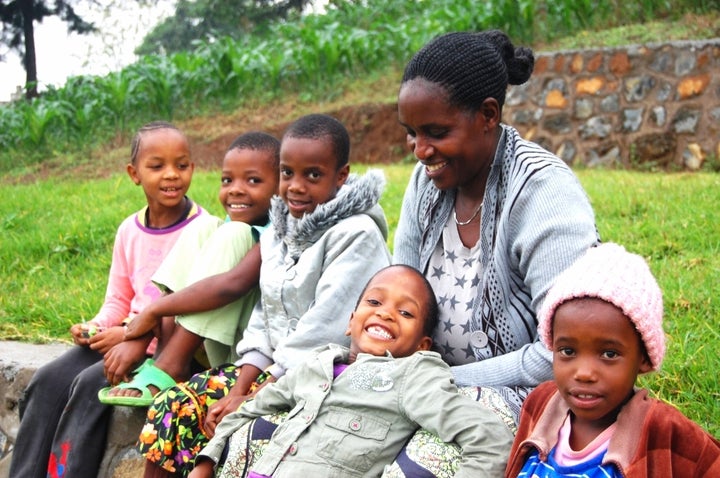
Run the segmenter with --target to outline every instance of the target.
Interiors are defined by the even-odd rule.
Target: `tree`
[[[191,50],[197,41],[211,41],[215,38],[226,36],[237,38],[269,23],[286,19],[294,14],[300,14],[305,6],[313,2],[311,0],[178,0],[175,15],[164,20],[144,38],[142,43],[134,52],[139,55],[143,55]]]
[[[34,37],[34,22],[41,22],[47,16],[58,16],[68,24],[68,32],[75,32],[81,34],[85,34],[96,30],[93,24],[84,20],[77,15],[71,1],[56,0],[50,1],[20,0],[3,1],[0,4],[0,21],[2,21],[2,30],[0,34],[0,41],[11,49],[15,50],[21,55],[26,72],[26,97],[30,98],[38,96],[37,85],[37,76],[36,55]]]

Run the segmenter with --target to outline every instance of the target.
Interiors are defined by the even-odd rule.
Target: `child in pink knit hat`
[[[669,404],[648,396],[647,390],[635,389],[637,375],[659,369],[665,352],[665,339],[662,327],[662,293],[644,259],[616,244],[606,243],[592,248],[559,276],[547,295],[538,315],[540,339],[553,353],[554,381],[541,384],[525,400],[505,477],[531,476],[535,478],[572,476],[601,477],[687,477],[720,476],[720,442]]]

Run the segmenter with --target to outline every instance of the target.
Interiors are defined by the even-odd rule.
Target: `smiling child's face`
[[[227,152],[223,160],[221,182],[219,193],[219,199],[229,217],[233,221],[240,221],[252,225],[266,225],[268,218],[268,213],[272,196],[277,193],[279,176],[273,152],[266,150],[255,150],[247,148],[234,148]]]
[[[425,335],[424,328],[428,312],[427,307],[429,291],[422,281],[422,277],[407,268],[392,267],[381,271],[371,279],[351,317],[350,323],[346,334],[351,336],[351,362],[360,353],[366,353],[382,357],[387,350],[395,357],[406,357],[419,350],[429,350],[432,343],[431,338]]]
[[[328,202],[336,196],[338,190],[346,181],[349,171],[349,165],[337,169],[338,161],[329,138],[303,138],[287,137],[282,140],[280,155],[280,182],[279,189],[282,200],[287,204],[290,214],[296,218],[301,218],[306,214],[313,212],[318,205]]]
[[[160,209],[182,209],[185,196],[190,186],[195,163],[191,161],[189,145],[186,137],[180,132],[171,128],[160,128],[155,130],[144,132],[140,140],[136,161],[127,165],[127,171],[134,183],[142,186],[151,212]]]
[[[604,429],[614,422],[619,410],[631,394],[638,374],[650,371],[651,366],[647,358],[639,335],[629,318],[613,304],[597,298],[580,298],[564,302],[556,309],[552,325],[553,370],[558,389],[574,414],[573,427],[585,426],[598,430]]]

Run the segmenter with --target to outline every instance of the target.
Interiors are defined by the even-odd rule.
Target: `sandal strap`
[[[146,359],[141,366],[136,369],[133,377],[129,382],[125,382],[117,385],[118,388],[133,389],[139,390],[144,393],[149,385],[151,385],[161,390],[169,388],[176,385],[176,381],[171,376],[155,365],[153,359]]]

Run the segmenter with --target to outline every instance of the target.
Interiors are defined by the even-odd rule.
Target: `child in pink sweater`
[[[124,323],[161,294],[152,283],[151,277],[186,225],[194,221],[217,220],[185,196],[190,186],[194,165],[191,159],[188,141],[184,134],[170,123],[154,122],[141,127],[132,142],[131,162],[127,165],[127,173],[135,184],[141,186],[147,200],[147,205],[123,221],[116,234],[105,300],[97,315],[88,323],[76,323],[69,329],[76,346],[38,370],[30,382],[20,405],[21,422],[13,454],[10,475],[27,478],[44,478],[48,476],[96,477],[103,454],[111,408],[97,401],[98,390],[107,385],[103,369],[103,357],[123,348]],[[145,352],[150,355],[155,347],[153,342]]]

